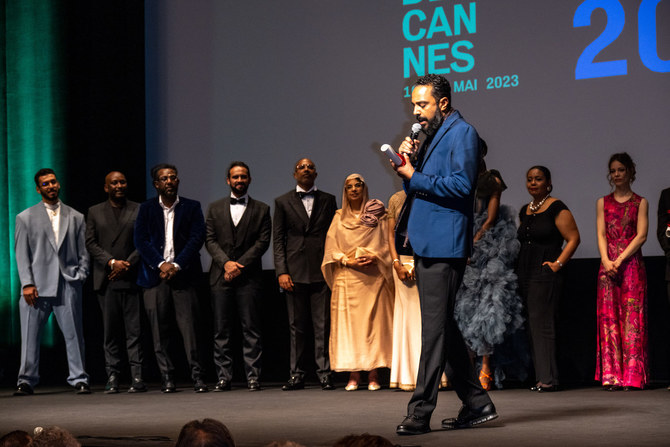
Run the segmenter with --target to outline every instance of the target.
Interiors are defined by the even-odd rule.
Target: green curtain
[[[0,345],[17,345],[20,341],[18,308],[20,285],[16,269],[13,239],[15,216],[24,209],[41,200],[35,189],[33,178],[35,172],[42,167],[52,167],[61,179],[65,176],[65,97],[64,26],[62,2],[55,0],[0,0],[0,85],[1,89],[0,132]],[[54,326],[51,321],[45,331],[43,343],[52,345],[54,337]]]

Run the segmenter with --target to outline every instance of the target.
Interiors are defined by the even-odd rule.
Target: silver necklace
[[[549,197],[550,197],[550,194],[547,194],[541,201],[536,204],[535,204],[534,200],[529,203],[529,208],[532,213],[534,213],[538,211]]]

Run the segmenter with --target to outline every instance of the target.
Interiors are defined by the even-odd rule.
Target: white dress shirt
[[[244,199],[244,203],[235,203],[237,204],[230,203],[230,209],[231,217],[233,221],[235,227],[237,226],[243,215],[246,209],[249,200],[248,193],[238,198],[231,192],[231,199],[235,199],[237,200]]]
[[[308,195],[310,196],[305,196],[301,199],[306,212],[307,212],[308,217],[311,217],[314,201],[314,195]],[[309,190],[305,190],[297,184],[296,187],[296,192],[314,192],[317,190],[316,186],[312,186]]]
[[[47,211],[55,238],[56,244],[58,244],[59,238],[59,233],[60,211],[60,201],[53,205],[45,202],[43,202]]]
[[[165,262],[169,262],[174,264],[179,269],[181,268],[174,262],[175,258],[174,237],[174,227],[175,207],[179,202],[179,198],[178,196],[171,207],[166,207],[163,203],[161,198],[159,195],[159,203],[163,210],[165,234],[165,242],[163,254],[164,261],[160,262],[158,266],[159,268]]]

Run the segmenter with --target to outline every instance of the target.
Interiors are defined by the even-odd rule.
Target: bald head
[[[119,206],[124,204],[126,199],[127,183],[125,175],[118,171],[112,171],[106,175],[104,189],[113,205]]]

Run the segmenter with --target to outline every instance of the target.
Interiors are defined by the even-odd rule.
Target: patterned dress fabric
[[[597,308],[597,331],[598,347],[595,379],[602,381],[603,385],[643,387],[648,380],[647,357],[647,286],[646,273],[640,249],[621,264],[618,273],[613,276],[608,276],[601,265],[598,277]],[[611,194],[604,197],[604,218],[606,229],[607,250],[609,259],[616,259],[637,235],[638,211],[642,198],[635,194],[626,202],[619,204]]]

